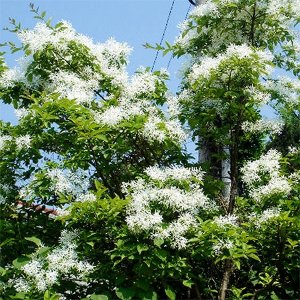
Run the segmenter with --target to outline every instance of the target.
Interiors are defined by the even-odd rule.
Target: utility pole
[[[231,189],[230,168],[231,164],[230,155],[230,151],[229,146],[224,146],[222,150],[225,157],[226,158],[223,158],[220,166],[218,167],[221,169],[219,173],[221,177],[221,179],[224,185],[222,193],[226,204],[229,204],[230,194]],[[198,162],[201,163],[209,162],[212,159],[211,154],[212,156],[212,151],[211,146],[209,141],[205,140],[199,136],[198,139],[199,150],[198,151]],[[190,3],[196,6],[203,4],[206,0],[189,0]]]

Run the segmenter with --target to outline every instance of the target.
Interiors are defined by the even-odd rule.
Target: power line
[[[186,20],[188,16],[192,6],[192,4],[191,2],[188,8],[187,13],[186,13],[184,21]],[[174,56],[172,54],[168,62],[167,66],[167,70],[169,70],[170,65],[172,60],[173,60]]]
[[[161,46],[163,42],[167,28],[169,23],[170,17],[172,13],[175,1],[176,0],[173,0],[166,22],[164,29],[159,45]],[[152,72],[154,68],[158,57],[159,51],[160,50],[157,50],[154,61],[152,66],[151,70]]]

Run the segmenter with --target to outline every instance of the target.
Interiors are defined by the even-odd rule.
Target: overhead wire
[[[174,8],[175,0],[173,0],[169,11],[165,26],[163,32],[159,45],[159,46],[163,46],[162,45],[165,35],[169,22],[173,9]],[[159,51],[158,49],[156,52],[156,53],[153,64],[151,70],[152,72],[154,68],[158,57]]]
[[[162,46],[162,44],[164,40],[167,28],[168,28],[169,22],[174,6],[176,0],[173,0],[168,14],[167,18],[162,35],[161,39],[160,40],[159,46]],[[151,69],[151,71],[153,71],[157,61],[159,53],[160,50],[157,50],[156,53]],[[191,9],[192,5],[196,5],[189,0],[190,4],[188,8],[187,12],[185,16],[184,21],[186,20]],[[172,54],[168,62],[167,66],[167,70],[169,69],[172,59],[173,61],[174,56]]]
[[[190,4],[187,11],[185,16],[184,21],[186,20],[188,16],[192,6],[192,3],[190,3]],[[170,66],[172,59],[173,61],[174,56],[172,55],[171,55],[167,65],[167,69],[168,71]]]

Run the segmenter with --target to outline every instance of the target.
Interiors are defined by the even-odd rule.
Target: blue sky
[[[21,22],[23,28],[32,28],[37,21],[33,16],[29,8],[29,3],[32,2],[42,11],[46,11],[48,17],[52,17],[54,23],[63,20],[70,21],[78,32],[89,36],[98,42],[103,42],[112,36],[117,40],[123,42],[127,42],[134,50],[131,56],[128,69],[131,74],[140,66],[151,66],[155,56],[155,51],[142,47],[147,42],[154,44],[159,42],[163,31],[170,8],[173,0],[41,0],[35,1],[13,0],[0,0],[0,29],[9,26],[9,17],[13,18]],[[179,32],[177,25],[183,21],[188,10],[189,4],[188,0],[176,0],[173,9],[168,28],[165,37],[166,41],[173,42]],[[179,83],[178,72],[182,62],[173,59],[169,70],[171,75],[169,85],[170,89],[175,92]],[[6,121],[14,121],[14,115],[7,105],[0,104],[0,118]],[[7,41],[17,41],[14,35],[11,32],[0,30],[0,43]],[[166,67],[170,56],[163,57],[160,55],[157,61],[156,68]],[[11,55],[7,52],[6,57],[6,63],[11,67],[15,65],[15,59],[21,54]]]
[[[152,64],[155,54],[153,50],[144,49],[142,45],[148,42],[152,44],[160,41],[163,29],[173,0],[38,0],[40,1],[31,1],[42,10],[46,11],[48,16],[53,18],[53,22],[55,23],[63,19],[71,22],[77,31],[91,37],[96,41],[105,41],[110,37],[114,37],[119,41],[126,42],[135,49],[130,60],[129,70],[132,72],[141,65],[148,66]],[[9,25],[8,17],[12,17],[21,22],[22,26],[32,28],[36,22],[29,10],[29,1],[17,0],[0,0],[0,27],[3,28]],[[189,4],[188,0],[176,0],[168,28],[166,34],[165,40],[173,42],[178,33],[177,25],[184,20]],[[1,42],[14,39],[14,35],[6,31],[1,31],[0,38]],[[162,67],[167,65],[169,57],[158,59],[157,67]],[[179,66],[173,60],[170,70],[173,73]],[[9,65],[13,65],[14,57],[7,56]]]

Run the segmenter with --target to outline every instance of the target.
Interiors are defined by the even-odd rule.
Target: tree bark
[[[218,300],[225,300],[226,298],[226,294],[228,287],[231,274],[233,270],[233,265],[231,261],[230,260],[226,260],[225,265],[225,272],[224,272],[222,281],[221,286],[219,292]]]
[[[222,166],[221,175],[222,181],[224,185],[223,190],[223,196],[225,200],[225,201],[228,205],[230,198],[231,185],[230,170],[231,162],[230,155],[230,151],[228,147],[224,147],[223,150],[224,154],[228,157],[222,160]]]

